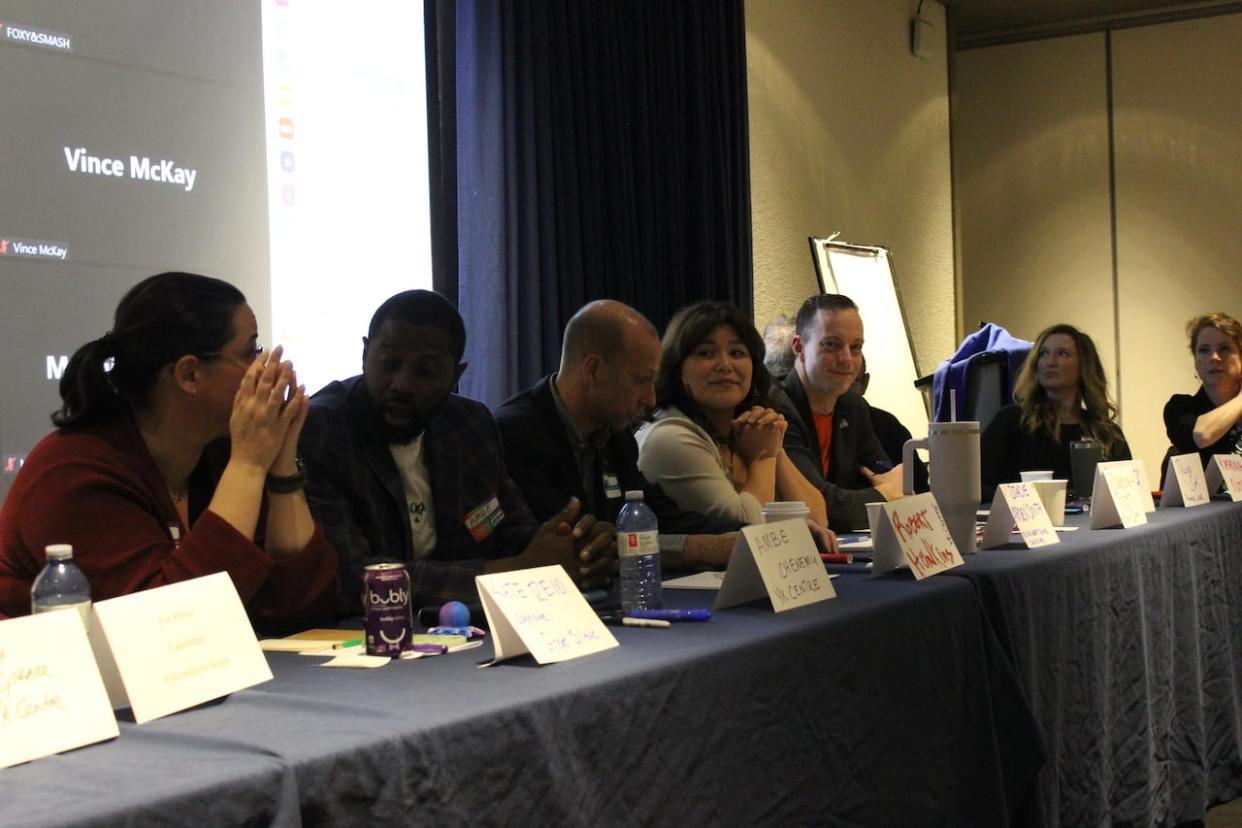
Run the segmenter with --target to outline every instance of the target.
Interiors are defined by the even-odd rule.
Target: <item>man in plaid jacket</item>
[[[612,526],[588,515],[577,521],[579,505],[575,500],[540,526],[507,474],[497,426],[484,405],[451,393],[464,369],[465,328],[458,312],[442,297],[430,291],[407,291],[390,298],[376,311],[363,346],[363,374],[330,384],[313,396],[299,445],[308,478],[307,493],[312,512],[339,556],[343,594],[338,609],[342,616],[360,614],[361,576],[365,565],[380,561],[403,561],[410,572],[414,605],[432,605],[449,600],[476,600],[475,575],[559,563],[579,582],[606,577],[616,562]]]

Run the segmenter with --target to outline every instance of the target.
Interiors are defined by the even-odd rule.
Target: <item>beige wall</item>
[[[1183,333],[1184,321],[1196,312],[1215,308],[1242,314],[1242,282],[1236,264],[1242,257],[1242,100],[1238,80],[1242,75],[1242,15],[1231,15],[1112,32],[1113,142],[1108,142],[1108,49],[1104,33],[964,51],[956,55],[953,121],[958,231],[965,318],[990,318],[1029,338],[1046,324],[1064,319],[1089,331],[1105,356],[1128,439],[1153,476],[1167,445],[1159,412],[1171,393],[1197,388]],[[1115,219],[1117,244],[1115,280],[1110,226]],[[1110,195],[1108,175],[1110,149],[1114,165],[1114,187]]]
[[[1168,444],[1160,415],[1171,393],[1190,393],[1198,388],[1184,330],[1185,321],[1199,313],[1218,309],[1242,319],[1242,120],[1242,14],[1116,32],[1113,37],[1113,59],[1119,319],[1122,347],[1120,369],[1126,436],[1142,448],[1144,459],[1161,457]]]
[[[746,4],[756,322],[761,329],[777,313],[791,313],[818,288],[807,239],[840,231],[842,240],[889,247],[922,372],[927,372],[955,349],[956,338],[944,8],[934,1],[924,2],[922,16],[935,22],[935,55],[923,60],[910,54],[908,26],[918,3],[913,0],[749,0]]]

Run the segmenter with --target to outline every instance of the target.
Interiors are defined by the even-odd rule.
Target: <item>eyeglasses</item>
[[[229,357],[237,359],[247,365],[252,364],[264,351],[264,346],[257,344],[237,354],[233,354],[223,351],[210,352],[198,355],[200,359],[207,359],[225,357]]]

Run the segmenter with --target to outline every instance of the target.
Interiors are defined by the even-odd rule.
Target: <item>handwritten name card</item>
[[[1059,538],[1035,487],[1029,482],[999,484],[994,496],[984,530],[981,548],[987,549],[996,547],[1009,542],[1011,532],[1015,526],[1029,549],[1059,543]]]
[[[1097,464],[1093,488],[1090,526],[1094,529],[1120,526],[1127,528],[1147,523],[1146,505],[1151,499],[1150,492],[1144,492],[1132,461],[1111,461]]]
[[[1231,454],[1218,454],[1213,456],[1206,469],[1206,483],[1210,494],[1217,492],[1223,485],[1233,501],[1242,500],[1242,456]]]
[[[780,612],[834,598],[836,594],[805,521],[801,518],[743,527],[739,534],[714,605],[714,609],[723,609],[766,596],[770,598],[774,611]]]
[[[230,576],[218,573],[95,603],[96,623],[92,628],[91,641],[114,707],[130,706],[138,724],[192,707],[273,678]]]
[[[883,507],[884,516],[906,561],[918,581],[963,564],[963,560],[952,538],[940,508],[930,492],[886,502]]]
[[[1200,457],[1197,453],[1171,456],[1163,483],[1160,507],[1165,508],[1177,506],[1191,507],[1208,503],[1210,497]]]
[[[616,639],[604,625],[561,566],[555,565],[475,577],[484,613],[488,619],[494,650],[494,663],[528,653],[540,664],[555,663],[591,654],[618,646]]]
[[[55,611],[0,622],[0,768],[10,766],[118,736],[119,732],[80,617],[76,611]]]

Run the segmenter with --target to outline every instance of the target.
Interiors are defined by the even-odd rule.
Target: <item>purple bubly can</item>
[[[402,563],[379,563],[366,566],[363,576],[362,593],[367,655],[399,657],[410,636],[412,627],[412,610],[410,600],[410,577]]]

